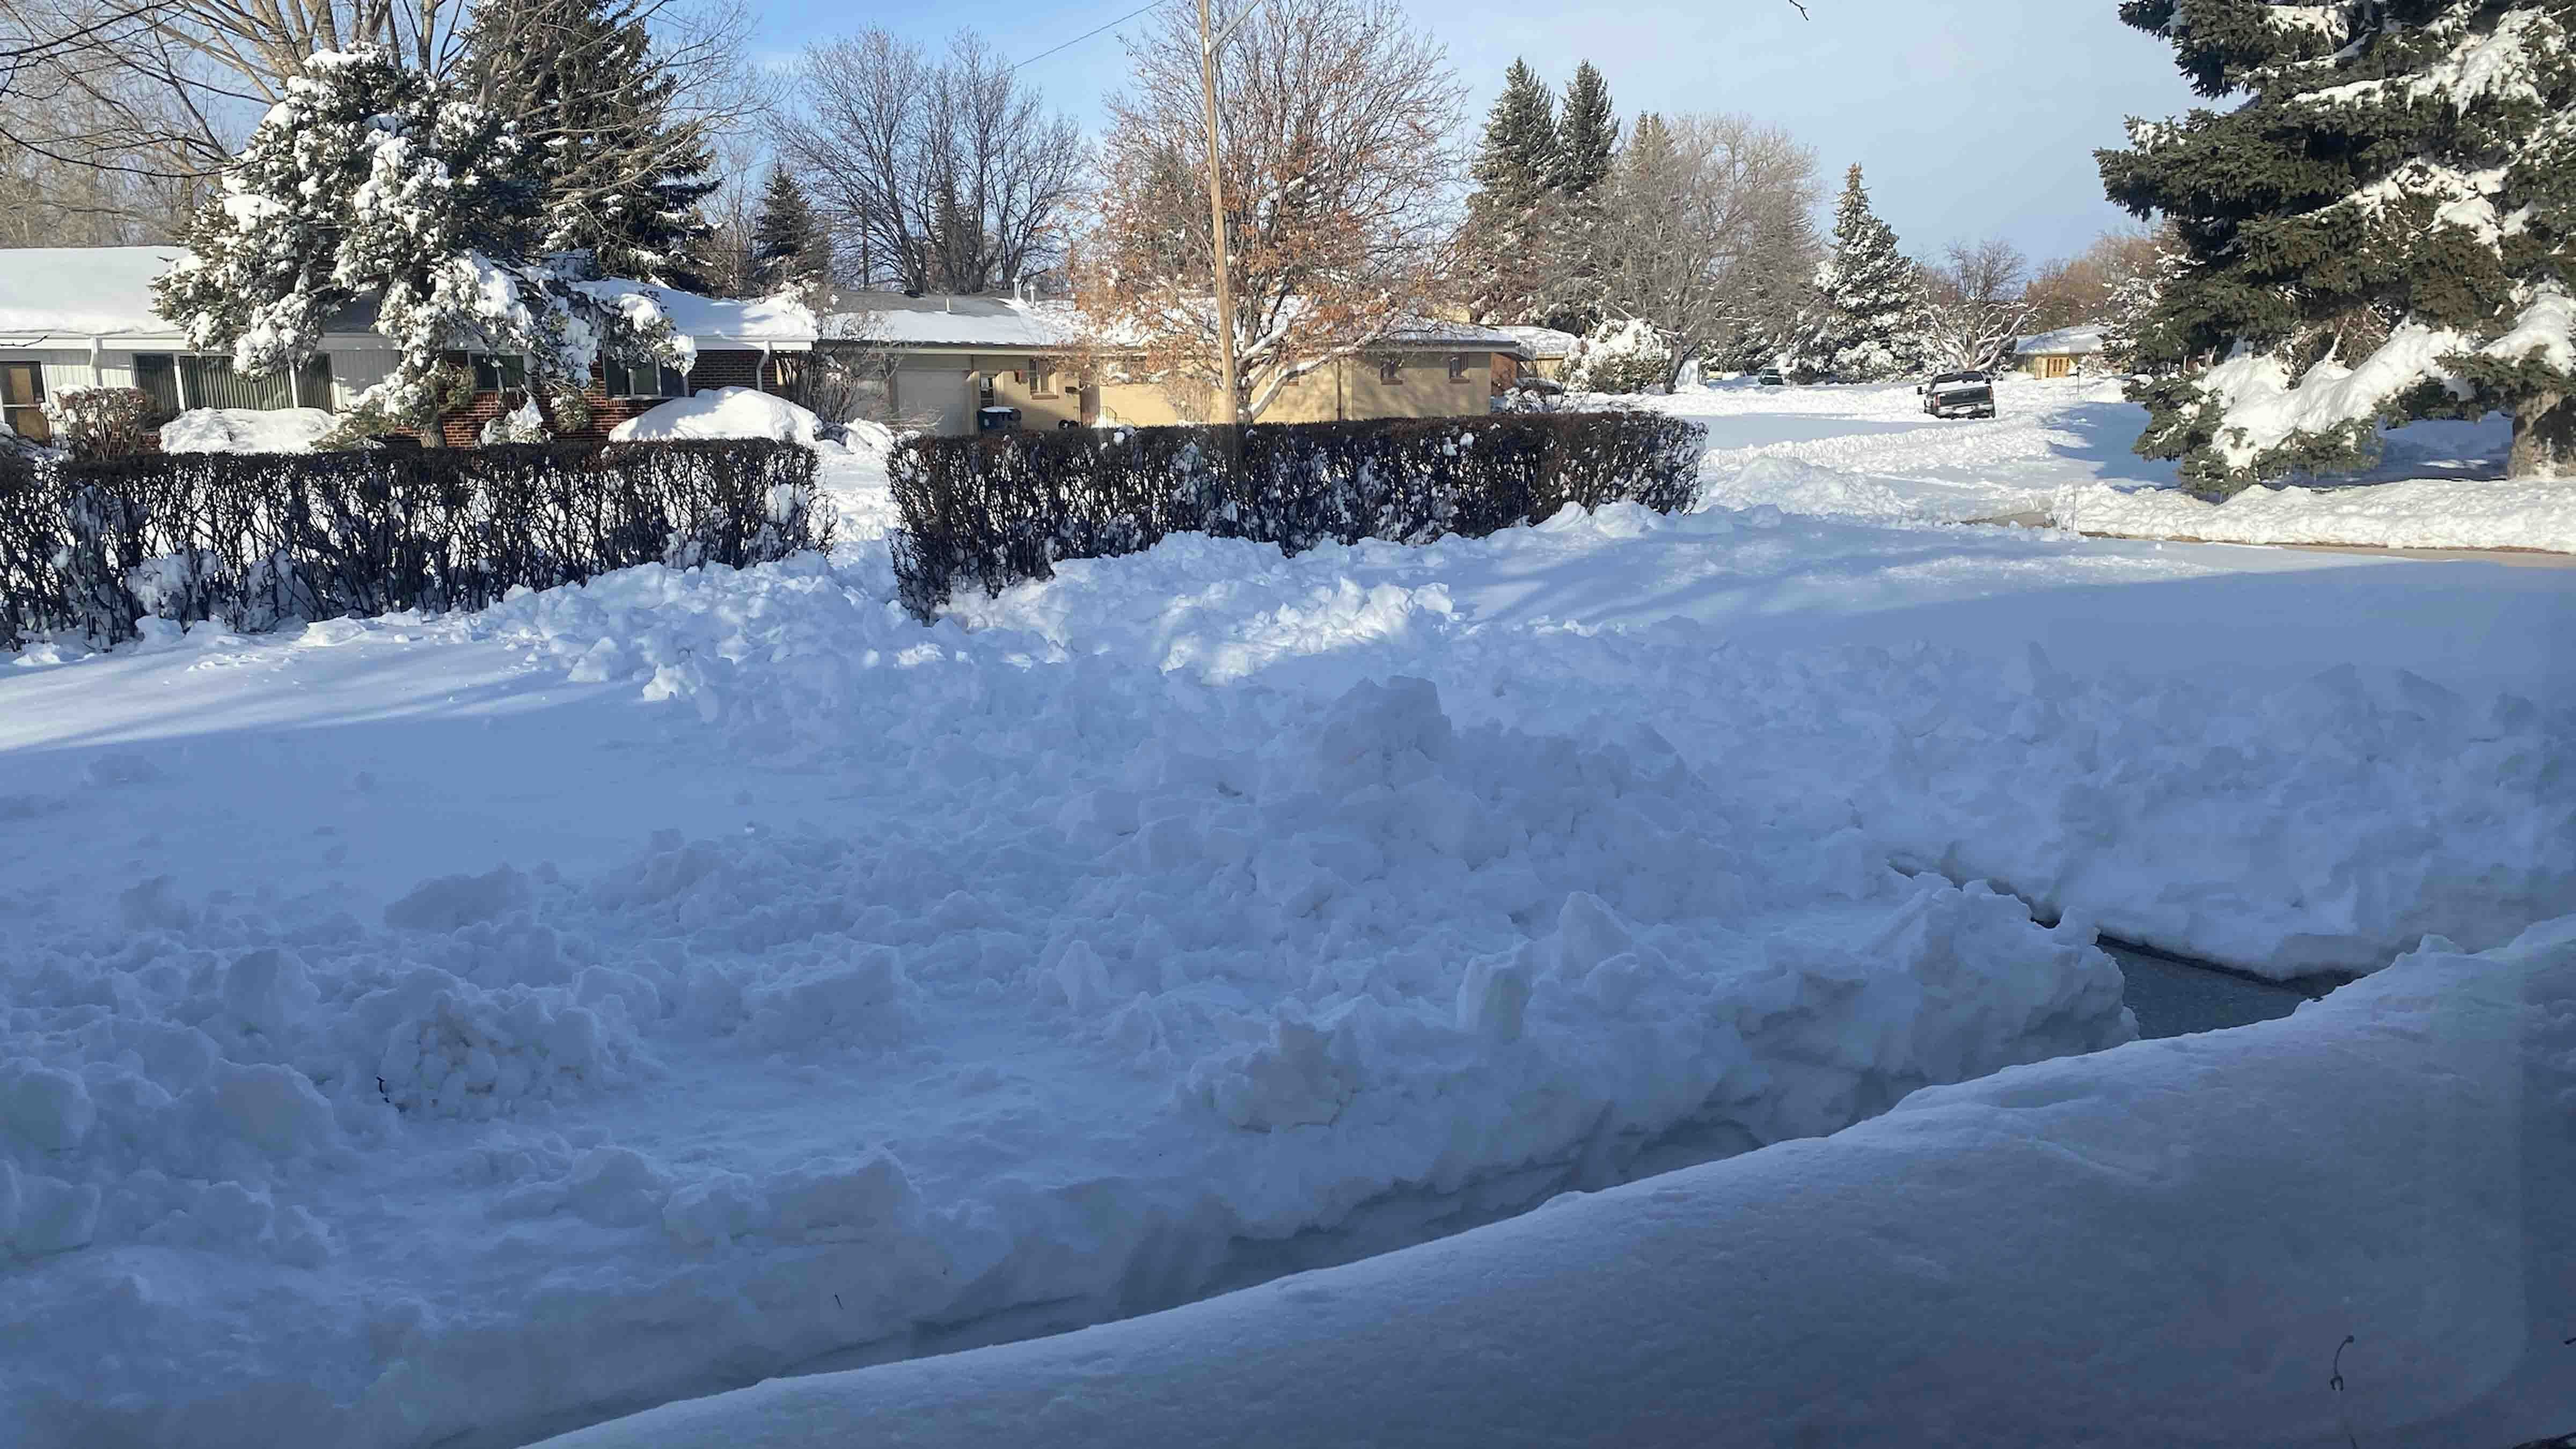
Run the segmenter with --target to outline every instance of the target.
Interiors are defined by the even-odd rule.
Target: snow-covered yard
[[[1725,411],[1708,472],[1723,506],[1674,520],[1623,507],[1472,542],[1277,552],[1194,537],[959,606],[928,630],[893,605],[880,444],[824,451],[847,542],[835,555],[740,573],[639,569],[461,617],[330,621],[268,638],[169,631],[105,658],[41,647],[0,668],[0,1055],[1,1423],[27,1444],[509,1444],[691,1393],[1076,1327],[1457,1230],[1580,1188],[1848,1127],[1921,1087],[2117,1045],[2133,1034],[2094,930],[2279,976],[2379,968],[2433,931],[2481,952],[2576,904],[2576,656],[2576,574],[2083,539],[1743,495],[1744,465],[1896,468],[1953,517],[2135,465],[2112,424],[2007,387],[1996,424],[1845,417],[1815,400],[1864,390],[1731,390],[1672,401]],[[1906,1133],[1971,1086],[1834,1143],[1742,1156],[1750,1204],[1819,1152],[1949,1151],[1951,1138]],[[2273,1119],[2245,1108],[2246,1153]]]
[[[2124,401],[2118,380],[2040,380],[2008,373],[1995,384],[1998,418],[1936,421],[1907,384],[1768,388],[1740,379],[1662,397],[1617,400],[1697,418],[1710,428],[1708,501],[1736,509],[1769,503],[1794,513],[1879,520],[2041,519],[2086,533],[2223,542],[2576,551],[2576,491],[2560,483],[2500,481],[2510,428],[2500,415],[2481,422],[2425,421],[2384,432],[2382,461],[2363,477],[2325,487],[2255,488],[2218,507],[2178,491],[2172,465],[2137,458],[2130,448],[2146,418],[2144,409]]]

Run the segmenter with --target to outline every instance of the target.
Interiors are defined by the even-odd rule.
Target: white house
[[[235,371],[226,357],[193,352],[175,326],[153,312],[152,281],[185,252],[180,247],[133,247],[0,250],[0,394],[8,426],[22,436],[43,440],[50,434],[41,405],[66,390],[100,386],[139,388],[152,398],[160,419],[203,406],[263,410],[304,406],[335,412],[392,372],[399,355],[372,327],[372,309],[352,308],[327,329],[317,354],[292,376],[246,376]],[[594,371],[591,436],[670,397],[722,386],[792,387],[794,355],[811,352],[819,331],[812,313],[790,300],[731,301],[648,287],[664,314],[697,344],[697,363],[690,372],[606,364]],[[525,373],[517,358],[460,352],[480,383],[474,405],[447,420],[448,441],[468,446]]]

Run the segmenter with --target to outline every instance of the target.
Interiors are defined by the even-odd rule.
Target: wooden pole
[[[1220,154],[1216,69],[1218,42],[1212,33],[1208,0],[1198,0],[1198,22],[1202,51],[1201,75],[1207,144],[1206,166],[1212,229],[1214,283],[1219,339],[1220,388],[1216,420],[1230,427],[1239,424],[1237,353]]]

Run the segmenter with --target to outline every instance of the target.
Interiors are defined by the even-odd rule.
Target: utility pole
[[[1252,15],[1253,3],[1220,29],[1212,30],[1209,0],[1198,0],[1198,26],[1202,52],[1201,76],[1204,119],[1207,137],[1206,171],[1210,206],[1221,381],[1218,420],[1231,428],[1239,423],[1238,365],[1221,164],[1217,86],[1217,55],[1226,39]]]

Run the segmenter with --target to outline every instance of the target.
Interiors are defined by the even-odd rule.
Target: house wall
[[[90,348],[0,348],[0,361],[33,361],[41,365],[48,398],[65,391],[94,387],[129,387],[135,385],[134,358],[137,352],[176,355],[190,350],[168,345],[101,349],[94,356]],[[333,375],[333,398],[309,400],[309,405],[325,406],[334,411],[345,409],[357,394],[388,377],[399,357],[390,349],[354,346],[326,339],[322,351],[329,356]]]
[[[1470,350],[1462,380],[1449,380],[1449,351],[1402,353],[1402,372],[1394,384],[1379,379],[1380,354],[1340,360],[1283,389],[1260,421],[1286,423],[1398,417],[1481,415],[1487,411],[1495,353]],[[1061,359],[1050,396],[1035,395],[1030,380],[1030,355],[922,348],[902,353],[895,371],[889,419],[952,437],[974,432],[979,376],[992,375],[994,405],[1019,408],[1023,429],[1044,430],[1083,420],[1082,393],[1071,385],[1071,359]],[[1134,426],[1164,426],[1205,421],[1211,411],[1204,388],[1120,378],[1113,366],[1098,374],[1094,383],[1096,421]]]

